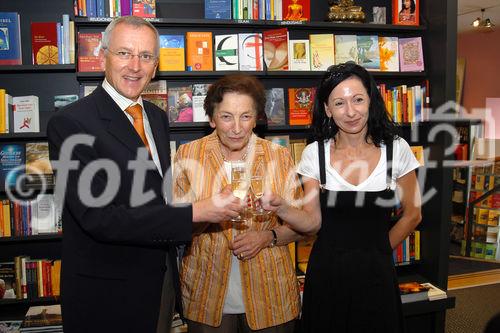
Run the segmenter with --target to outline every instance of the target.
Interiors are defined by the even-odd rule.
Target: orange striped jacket
[[[228,221],[220,224],[196,224],[192,243],[182,261],[181,276],[182,294],[184,313],[187,319],[215,327],[220,326],[230,270],[232,253],[228,246],[228,241],[232,236],[232,223]],[[296,318],[301,310],[296,276],[287,246],[277,246],[272,248],[265,248],[250,260],[240,261],[240,268],[244,302],[248,324],[254,331],[281,324]],[[223,164],[223,159],[217,134],[213,133],[200,139],[180,146],[175,158],[174,177],[174,199],[179,202],[193,202],[208,198],[219,192],[228,182]],[[247,161],[252,161],[251,166],[252,174],[265,173],[271,184],[273,190],[294,205],[294,200],[302,199],[303,193],[298,181],[291,156],[287,149],[252,135]],[[256,230],[270,230],[282,222],[273,214],[273,217],[266,222],[247,221],[247,227]]]

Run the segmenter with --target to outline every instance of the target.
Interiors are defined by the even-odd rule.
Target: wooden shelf
[[[249,28],[272,29],[282,27],[286,27],[291,29],[314,30],[320,30],[357,31],[374,31],[379,32],[384,31],[396,31],[399,33],[407,32],[412,33],[425,31],[427,26],[410,26],[386,24],[352,23],[343,23],[323,22],[315,21],[311,22],[295,21],[278,21],[256,20],[220,20],[198,19],[153,18],[147,19],[158,28],[168,27],[169,28],[183,27],[191,29],[201,27],[234,28]],[[113,18],[106,18],[94,17],[90,18],[84,17],[75,17],[75,23],[77,27],[106,27]]]
[[[405,303],[403,305],[403,312],[405,316],[411,316],[430,313],[442,311],[449,309],[453,309],[455,306],[455,297],[448,296],[446,299],[443,299],[431,301],[424,301]]]

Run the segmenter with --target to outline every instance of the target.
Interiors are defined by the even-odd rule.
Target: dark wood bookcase
[[[414,37],[422,36],[423,41],[425,72],[412,73],[373,72],[376,80],[389,86],[403,84],[411,85],[420,84],[425,80],[430,81],[430,107],[435,108],[455,98],[456,30],[457,0],[434,1],[420,0],[421,25],[417,27],[387,24],[331,23],[323,21],[329,8],[327,0],[311,0],[311,22],[300,24],[289,24],[285,22],[216,20],[203,20],[204,0],[156,0],[158,18],[151,20],[161,33],[183,33],[189,31],[212,31],[214,35],[226,33],[257,32],[287,26],[291,39],[307,38],[310,33],[322,33]],[[75,22],[76,31],[89,32],[103,31],[110,19],[73,18],[73,0],[59,0],[34,1],[26,0],[10,0],[0,2],[0,11],[15,11],[21,15],[21,29],[23,66],[0,66],[0,86],[13,96],[36,95],[40,98],[41,133],[25,135],[12,134],[0,136],[0,142],[10,142],[38,140],[45,138],[46,123],[54,111],[53,95],[78,94],[80,83],[99,82],[103,80],[103,73],[78,73],[75,65],[31,66],[31,43],[30,22],[60,21],[62,13],[68,13]],[[438,122],[431,121],[423,123],[401,125],[403,135],[410,145],[422,145],[430,149],[430,157],[436,166],[426,168],[426,179],[422,187],[422,194],[434,189],[436,193],[423,205],[423,220],[419,228],[421,232],[421,262],[396,268],[402,280],[420,280],[429,281],[443,289],[447,288],[449,231],[451,209],[452,169],[444,166],[444,161],[453,158],[444,152],[453,140],[445,133],[440,133],[431,140],[429,134]],[[404,310],[410,332],[444,332],[445,310],[454,306],[454,297],[431,302],[425,301],[405,304]],[[23,254],[38,258],[60,258],[60,236],[35,236],[33,237],[0,239],[0,261],[12,261],[14,256]],[[280,87],[285,89],[293,87],[315,87],[321,78],[322,72],[291,72],[250,72],[259,78],[267,88]],[[157,79],[166,79],[169,86],[197,83],[209,83],[230,72],[158,72]],[[55,299],[0,301],[0,319],[22,318],[29,305],[58,301]],[[206,123],[176,124],[172,129],[172,140],[186,140],[198,138],[211,131]],[[309,129],[305,126],[282,126],[271,129],[261,124],[256,131],[261,135],[275,135],[286,134],[293,138],[308,137]],[[391,21],[391,0],[359,0],[355,3],[363,7],[369,23],[373,6],[385,6],[387,10],[387,22]]]

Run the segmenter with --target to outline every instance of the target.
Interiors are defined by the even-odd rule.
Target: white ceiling
[[[484,15],[484,19],[490,18],[491,22],[496,25],[492,28],[495,30],[500,29],[500,0],[458,0],[458,16],[457,20],[458,28],[458,33],[469,31],[474,29],[471,24],[477,17],[481,17],[481,8],[485,9]]]

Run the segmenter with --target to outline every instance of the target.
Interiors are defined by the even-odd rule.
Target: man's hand
[[[203,222],[218,223],[229,220],[232,218],[236,218],[243,211],[244,203],[238,198],[233,195],[231,190],[231,186],[228,185],[218,194],[210,198],[193,203],[193,222]]]
[[[269,230],[265,230],[261,231],[250,231],[239,234],[230,242],[229,247],[233,252],[233,254],[241,260],[246,260],[250,259],[254,257],[263,249],[269,246],[273,239],[273,233]]]

